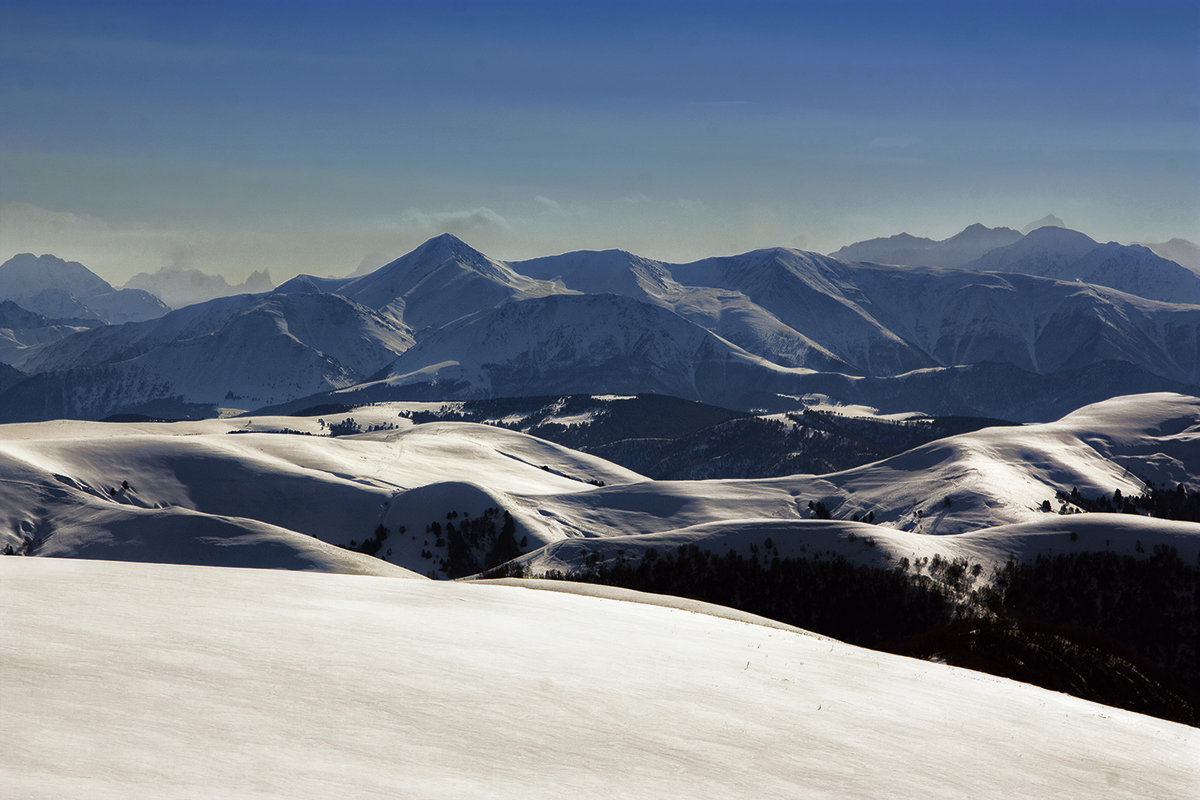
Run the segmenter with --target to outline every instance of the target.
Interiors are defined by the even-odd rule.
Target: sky
[[[80,261],[114,283],[161,268],[196,268],[237,281],[263,267],[278,281],[299,273],[343,275],[396,258],[431,236],[449,230],[495,258],[518,259],[580,249],[620,248],[674,262],[777,245],[826,252],[857,240],[902,232],[945,239],[973,222],[1018,228],[1049,213],[1101,241],[1200,240],[1200,2],[801,0],[790,2],[457,1],[91,2],[0,0],[0,262],[19,252],[50,253]]]

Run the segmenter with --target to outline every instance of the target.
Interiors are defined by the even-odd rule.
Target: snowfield
[[[644,596],[600,589],[607,597],[497,585],[59,559],[0,558],[0,677],[5,756],[0,762],[0,795],[16,798],[377,797],[669,797],[1194,798],[1200,790],[1200,731],[982,674],[856,648],[814,635],[641,602]]]
[[[1041,553],[1083,549],[1133,553],[1139,541],[1148,554],[1158,542],[1192,559],[1200,541],[1200,525],[1120,515],[1061,515],[1040,510],[1047,499],[1056,513],[1055,491],[1076,488],[1085,496],[1140,493],[1146,480],[1200,490],[1200,398],[1160,393],[1122,397],[1084,407],[1054,423],[990,428],[942,439],[884,460],[838,473],[751,480],[653,481],[614,464],[525,434],[474,423],[440,422],[417,425],[398,414],[418,404],[381,404],[323,417],[253,417],[173,423],[104,423],[65,421],[0,425],[0,545],[33,555],[396,574],[405,570],[447,576],[428,526],[452,513],[478,516],[491,507],[510,513],[527,562],[564,570],[566,557],[690,543],[742,552],[770,536],[784,556],[832,550],[865,563],[885,564],[939,554],[989,566]],[[381,524],[391,533],[374,559],[338,548],[370,538]],[[374,431],[339,437],[319,435],[348,418]],[[815,520],[814,502],[825,503],[834,519],[830,524]],[[874,526],[853,522],[872,513]]]

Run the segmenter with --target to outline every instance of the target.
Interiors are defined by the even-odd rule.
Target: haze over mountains
[[[1027,234],[975,225],[940,243],[903,236],[852,245],[831,256],[777,248],[683,264],[667,264],[620,251],[577,252],[509,264],[484,255],[450,234],[442,235],[367,275],[343,279],[297,276],[268,293],[245,294],[198,303],[169,313],[161,302],[142,314],[162,318],[82,331],[101,320],[73,295],[55,307],[93,314],[79,321],[28,318],[9,330],[8,359],[31,377],[0,395],[0,419],[93,418],[152,409],[166,417],[212,413],[216,409],[392,399],[453,399],[594,392],[662,393],[739,409],[795,407],[797,396],[818,392],[891,410],[1048,420],[1084,403],[1139,389],[1190,391],[1200,384],[1200,276],[1139,246],[1100,244],[1077,232],[1046,226]],[[52,296],[84,267],[43,257],[43,286],[23,255],[0,267],[0,277],[19,299]],[[87,297],[151,297],[93,279],[77,281]]]
[[[221,297],[237,294],[270,291],[275,285],[266,269],[252,272],[242,284],[231,286],[222,275],[211,275],[191,268],[164,267],[154,273],[140,272],[124,283],[124,288],[145,290],[155,295],[173,309]]]

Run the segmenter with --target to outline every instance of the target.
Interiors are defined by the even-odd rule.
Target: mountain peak
[[[1064,244],[1073,244],[1078,245],[1089,244],[1093,246],[1099,244],[1083,233],[1060,226],[1048,225],[1036,228],[1027,233],[1023,241],[1028,245],[1053,246],[1060,246]]]
[[[1061,228],[1066,228],[1065,222],[1060,218],[1052,214],[1049,214],[1028,224],[1021,229],[1021,234],[1028,234],[1033,231],[1046,226]]]

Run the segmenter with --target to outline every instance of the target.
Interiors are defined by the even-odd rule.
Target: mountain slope
[[[1200,275],[1200,245],[1184,239],[1175,238],[1165,242],[1156,244],[1140,243],[1162,257],[1175,262]]]
[[[1200,304],[1200,275],[1157,255],[1147,248],[1135,245],[1127,246],[1112,242],[1101,245],[1080,232],[1054,227],[1044,227],[1033,231],[1017,242],[991,251],[967,265],[968,269],[1024,273],[1069,281],[1076,281],[1114,288],[1126,293],[1170,303]]]
[[[51,255],[36,256],[26,253],[17,255],[0,265],[0,299],[11,299],[28,310],[53,318],[93,319],[108,323],[149,320],[160,316],[168,310],[165,304],[149,293],[138,289],[116,289],[78,262],[66,261]]]
[[[552,295],[511,303],[461,319],[429,335],[396,361],[388,378],[337,394],[334,402],[362,402],[367,398],[452,399],[527,395],[647,391],[712,402],[740,404],[748,392],[778,390],[803,371],[784,369],[754,356],[662,308],[616,295]]]
[[[42,348],[72,334],[95,327],[96,323],[86,320],[71,319],[67,320],[53,319],[26,310],[10,300],[0,301],[0,363],[18,366],[23,364]]]
[[[253,407],[359,382],[386,365],[413,340],[406,329],[370,310],[335,294],[277,294],[243,295],[191,306],[149,322],[107,327],[81,333],[44,348],[28,362],[28,371],[40,373],[0,398],[0,419],[34,419],[60,416],[97,418],[167,400],[184,410],[188,405]]]
[[[0,559],[0,603],[23,611],[0,616],[0,667],[11,756],[0,763],[0,793],[14,797],[129,797],[150,787],[164,799],[246,793],[304,798],[385,796],[401,787],[408,796],[637,797],[748,796],[770,798],[897,795],[929,798],[1047,796],[1185,798],[1195,793],[1197,730],[969,671],[873,652],[701,604],[603,588],[580,594],[508,586],[41,559]],[[949,770],[913,769],[918,749],[946,760]]]
[[[533,279],[520,274],[504,263],[487,257],[451,234],[444,234],[427,241],[411,252],[367,275],[346,283],[337,290],[353,300],[377,310],[389,312],[401,319],[415,331],[443,325],[464,315],[493,307],[509,300],[544,296],[565,291],[559,284]]]

